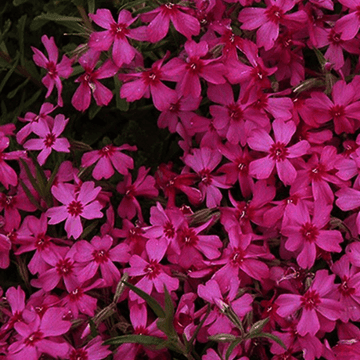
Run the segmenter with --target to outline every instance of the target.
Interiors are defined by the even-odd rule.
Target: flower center
[[[355,289],[348,286],[348,279],[345,275],[342,280],[342,282],[339,286],[339,290],[342,295],[347,297],[355,293]]]
[[[200,172],[201,182],[206,186],[207,186],[211,185],[212,181],[212,176],[211,178],[210,170],[206,169],[205,169],[201,171]]]
[[[174,238],[175,234],[175,229],[172,223],[168,221],[169,222],[166,222],[163,229],[164,233],[167,238]]]
[[[7,209],[12,208],[14,207],[16,200],[17,199],[13,196],[2,194],[1,193],[0,202],[0,206]]]
[[[147,274],[147,276],[151,279],[153,279],[157,277],[160,273],[160,267],[157,261],[151,260],[150,259],[150,263],[146,266],[144,270]]]
[[[243,112],[241,108],[236,104],[232,104],[228,105],[228,114],[231,119],[235,121],[239,121],[243,119]]]
[[[69,297],[71,301],[77,301],[82,297],[83,293],[82,289],[80,288],[76,288],[76,289],[69,293]]]
[[[317,237],[319,234],[317,227],[310,223],[307,223],[303,224],[300,231],[303,237],[306,241],[311,242],[311,243],[316,241]]]
[[[276,161],[284,161],[289,154],[288,149],[287,149],[285,144],[283,143],[277,142],[273,144],[272,144],[269,151],[270,155],[270,158],[274,159]]]
[[[189,246],[193,246],[197,244],[198,240],[198,238],[193,229],[189,228],[186,228],[182,230],[180,234],[180,239],[185,245]]]
[[[37,342],[43,338],[43,333],[41,331],[37,331],[33,333],[24,341],[27,346],[34,346],[36,342]]]
[[[278,24],[282,18],[283,12],[278,6],[274,5],[273,5],[265,11],[266,16],[267,16],[270,21],[275,23]]]
[[[108,256],[108,252],[104,250],[95,250],[92,254],[94,258],[94,260],[98,263],[103,263],[107,262],[109,257]]]
[[[112,24],[111,27],[111,34],[115,36],[116,38],[120,39],[124,39],[125,37],[129,32],[128,28],[127,30],[127,25],[123,23],[119,23],[121,24]]]
[[[192,73],[194,74],[198,74],[201,70],[202,68],[202,64],[201,60],[197,59],[189,59],[189,61],[187,65],[186,64],[186,69]]]
[[[83,207],[82,203],[78,201],[73,200],[72,202],[68,204],[67,209],[68,213],[72,216],[78,216],[82,214],[84,208]]]
[[[37,237],[35,245],[38,251],[41,251],[49,247],[50,243],[50,241],[49,237],[44,234],[39,234]]]
[[[112,145],[108,145],[104,147],[100,150],[99,151],[99,155],[101,155],[103,157],[111,157],[114,153],[115,151],[113,146]]]
[[[48,74],[49,74],[51,78],[53,78],[57,77],[57,73],[56,64],[53,63],[55,62],[49,61],[46,65],[46,69],[48,70]]]
[[[320,297],[318,293],[314,290],[308,290],[301,298],[301,305],[307,310],[311,310],[321,303]]]
[[[241,265],[243,263],[244,259],[244,254],[243,250],[239,249],[235,249],[233,253],[230,258],[231,264],[237,266]]]
[[[51,146],[55,143],[56,137],[53,133],[48,133],[50,134],[47,134],[44,140],[44,144],[46,148],[53,147]]]
[[[73,267],[73,263],[69,258],[65,258],[65,259],[59,261],[56,265],[56,269],[59,275],[64,276],[66,276],[72,273]]]
[[[324,170],[324,165],[320,164],[317,165],[317,166],[312,169],[311,170],[309,176],[310,174],[310,179],[314,181],[318,181],[322,180],[322,177],[325,171]]]
[[[88,360],[88,352],[86,350],[82,349],[75,349],[71,351],[69,358],[69,360]]]
[[[335,105],[330,109],[330,113],[333,118],[338,118],[342,116],[344,116],[345,112],[344,110],[344,106],[342,105]]]

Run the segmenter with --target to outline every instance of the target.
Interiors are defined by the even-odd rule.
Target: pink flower
[[[38,126],[42,127],[41,123],[44,122],[51,123],[52,119],[48,114],[55,110],[55,108],[52,104],[48,103],[44,103],[40,109],[39,116],[31,112],[27,112],[23,118],[17,118],[23,122],[29,122],[19,130],[16,135],[16,139],[19,144],[22,144],[27,136],[35,130]]]
[[[301,336],[305,336],[307,334],[314,335],[320,330],[321,326],[320,320],[323,319],[333,322],[340,318],[343,307],[339,302],[331,298],[335,288],[334,281],[335,275],[328,275],[328,270],[317,270],[314,280],[309,288],[303,295],[293,294],[281,294],[275,302],[279,306],[277,312],[281,317],[294,316],[298,310],[301,310],[300,320],[295,328]]]
[[[109,9],[97,9],[96,14],[89,14],[89,16],[97,25],[108,30],[100,32],[93,32],[90,36],[88,45],[91,48],[98,51],[106,51],[110,49],[111,45],[113,45],[112,52],[112,58],[115,64],[120,68],[124,63],[128,64],[135,58],[136,51],[128,42],[127,37],[137,40],[145,40],[145,37],[141,35],[137,29],[129,29],[129,27],[138,17],[132,18],[131,13],[127,10],[121,10],[119,13],[117,22],[116,23]]]
[[[135,151],[137,150],[136,146],[132,146],[125,144],[119,147],[114,146],[110,144],[104,147],[100,150],[91,151],[83,155],[81,162],[81,167],[87,167],[97,162],[93,170],[92,174],[95,179],[99,180],[103,178],[108,179],[114,175],[114,171],[113,166],[121,175],[127,175],[129,169],[133,169],[133,159],[129,156],[120,152],[123,150]]]
[[[71,321],[63,320],[64,311],[60,308],[53,307],[47,310],[41,318],[36,313],[33,320],[28,323],[22,322],[18,322],[14,325],[15,329],[19,335],[19,339],[13,343],[8,348],[7,360],[39,359],[42,353],[44,353],[53,357],[65,357],[69,350],[69,345],[59,336],[67,333],[71,326]]]
[[[204,200],[206,197],[206,207],[213,208],[219,206],[222,198],[222,194],[218,188],[229,188],[230,186],[226,184],[225,176],[212,174],[213,171],[221,161],[222,156],[218,150],[206,147],[202,147],[199,149],[193,149],[193,154],[187,154],[184,160],[185,164],[192,168],[198,175],[200,179],[199,187]]]
[[[193,36],[198,35],[200,30],[200,23],[196,18],[186,13],[187,8],[185,7],[170,3],[161,5],[156,9],[141,15],[141,20],[145,22],[151,22],[146,28],[146,31],[149,41],[154,43],[159,41],[165,37],[168,32],[170,20],[171,20],[176,30],[189,39]]]
[[[143,277],[134,285],[150,295],[154,287],[157,293],[164,293],[164,285],[169,292],[177,290],[179,285],[179,279],[170,276],[170,270],[168,266],[159,264],[163,258],[167,249],[167,245],[166,242],[153,239],[146,242],[146,250],[147,260],[137,255],[132,256],[129,261],[131,267],[124,270],[132,277]],[[143,300],[130,290],[130,300],[134,301],[143,302]]]
[[[17,160],[21,158],[26,158],[26,151],[13,151],[8,153],[4,153],[4,150],[10,145],[10,141],[8,137],[3,135],[0,131],[0,182],[4,185],[6,189],[9,189],[9,185],[16,186],[18,182],[18,178],[15,170],[6,163],[5,160]]]
[[[144,167],[140,167],[138,173],[138,177],[132,185],[132,179],[130,174],[124,176],[124,180],[117,185],[117,190],[120,194],[124,194],[124,196],[120,203],[117,211],[120,217],[124,218],[131,219],[137,214],[141,222],[143,219],[140,205],[136,197],[143,196],[149,198],[155,197],[158,195],[158,191],[155,187],[155,179],[151,176],[146,174],[151,170]]]
[[[254,130],[248,141],[249,147],[255,150],[269,153],[266,157],[252,161],[249,167],[249,174],[259,179],[265,179],[269,178],[275,166],[277,171],[280,180],[286,185],[291,185],[295,180],[297,175],[297,171],[288,159],[299,157],[307,153],[310,145],[305,139],[288,148],[287,146],[296,130],[296,124],[292,121],[285,122],[280,120],[274,120],[272,125],[274,133],[275,141],[269,136],[264,129]]]
[[[259,28],[256,33],[257,39],[257,47],[263,47],[267,50],[271,49],[274,45],[274,41],[278,38],[279,32],[280,24],[294,29],[301,28],[307,19],[306,14],[303,10],[301,10],[291,14],[285,14],[297,4],[294,0],[270,0],[267,4],[267,8],[253,7],[248,7],[240,11],[238,18],[239,21],[243,23],[240,29],[249,30],[253,30]]]
[[[61,95],[62,89],[62,85],[60,77],[67,79],[71,74],[73,70],[71,67],[72,63],[73,62],[64,55],[63,56],[61,62],[57,64],[58,60],[58,51],[53,37],[48,38],[46,35],[43,35],[41,39],[46,49],[49,56],[49,60],[41,51],[33,47],[31,47],[34,53],[33,58],[34,62],[39,66],[46,69],[48,72],[46,76],[42,79],[42,83],[45,85],[48,90],[46,96],[47,99],[52,92],[55,85],[58,92],[58,105],[63,107],[63,101]]]
[[[80,85],[75,92],[70,103],[79,111],[85,111],[90,106],[91,98],[91,94],[93,94],[97,105],[100,106],[108,105],[113,96],[112,92],[97,80],[114,76],[118,72],[118,67],[109,59],[99,68],[95,70],[96,65],[100,57],[100,52],[92,49],[91,49],[79,58],[79,62],[86,72],[75,80],[75,82],[80,82]]]
[[[113,353],[108,349],[109,346],[102,345],[103,341],[100,336],[96,336],[96,337],[90,340],[88,344],[78,349],[72,348],[69,353],[69,360],[74,360],[101,360],[106,358]]]
[[[314,265],[318,248],[328,252],[341,252],[341,247],[339,244],[344,240],[339,230],[325,230],[330,220],[330,214],[332,206],[316,202],[314,208],[314,213],[311,220],[308,208],[302,202],[295,206],[289,206],[288,217],[288,223],[281,229],[281,233],[287,237],[285,248],[296,253],[298,265],[305,269],[310,268]]]
[[[56,224],[66,220],[65,227],[68,237],[73,236],[75,240],[81,235],[83,228],[81,221],[81,217],[87,219],[101,218],[103,215],[101,211],[102,205],[96,199],[101,190],[101,187],[94,187],[94,182],[89,181],[82,184],[78,192],[75,192],[74,186],[67,186],[61,183],[51,188],[51,191],[54,197],[64,205],[53,207],[47,210],[46,215],[51,218],[47,224]]]
[[[37,158],[40,165],[44,165],[48,157],[53,150],[60,152],[70,152],[70,145],[69,141],[65,138],[59,137],[64,130],[69,120],[70,119],[65,119],[65,115],[59,114],[55,118],[49,121],[50,125],[46,122],[39,123],[37,127],[32,131],[40,137],[39,139],[30,139],[23,145],[25,149],[30,150],[41,150]]]
[[[115,265],[114,262],[126,263],[130,257],[129,250],[130,250],[128,245],[124,243],[119,244],[112,248],[113,240],[111,236],[107,235],[103,237],[95,236],[90,242],[82,240],[76,243],[76,248],[77,252],[74,259],[84,267],[78,272],[78,278],[80,282],[84,282],[94,277],[100,268],[101,277],[105,282],[106,286],[111,286],[117,284],[120,279],[120,272]]]

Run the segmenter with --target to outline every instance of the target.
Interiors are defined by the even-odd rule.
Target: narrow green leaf
[[[4,28],[3,29],[0,33],[0,43],[2,43],[6,34],[7,34],[10,29],[11,25],[12,24],[10,19],[7,19],[4,24]]]
[[[239,337],[238,339],[232,342],[227,350],[225,355],[225,359],[228,360],[231,354],[237,345],[238,346],[242,341],[241,337],[240,339]]]
[[[212,341],[221,342],[232,342],[236,340],[236,336],[235,336],[231,334],[221,333],[213,336],[209,336],[208,339]]]
[[[164,342],[164,339],[158,338],[158,337],[143,335],[121,335],[123,336],[114,337],[105,341],[103,345],[120,345],[126,343],[134,343],[144,345],[159,345]]]
[[[30,80],[30,78],[28,78],[17,87],[13,90],[7,94],[7,98],[10,99],[14,98],[14,97],[20,89],[21,90]]]
[[[120,297],[124,291],[126,285],[125,284],[129,277],[127,273],[124,273],[121,279],[117,285],[113,300],[113,303],[117,304],[118,301]]]
[[[24,167],[26,173],[29,180],[33,187],[38,193],[40,196],[40,190],[38,184],[36,180],[32,174],[30,169],[27,163],[22,159],[20,159],[21,162]]]
[[[173,324],[174,320],[174,308],[171,297],[165,285],[164,287],[165,301],[165,318],[160,319],[157,321],[157,325],[158,329],[162,331],[166,334],[168,338],[172,339],[176,339],[176,342],[178,342],[178,336]]]
[[[34,20],[38,20],[37,19],[41,20],[45,20],[59,22],[82,22],[82,19],[79,17],[67,16],[61,15],[54,13],[48,13],[44,14],[45,13],[42,14],[37,16]]]
[[[95,0],[88,0],[88,13],[91,14],[95,13]]]
[[[80,236],[81,239],[86,239],[89,234],[98,226],[99,222],[99,221],[95,220],[97,221],[93,221],[85,228]]]
[[[259,333],[263,330],[264,326],[269,322],[270,318],[269,317],[264,319],[263,319],[256,322],[252,325],[248,333],[248,334],[252,334]]]
[[[254,335],[257,335],[250,338],[258,338],[262,337],[263,338],[267,338],[272,340],[279,344],[282,347],[286,350],[287,349],[285,345],[282,340],[278,337],[272,334],[268,333],[259,333]]]
[[[99,111],[103,108],[95,104],[94,104],[90,106],[89,111],[89,119],[93,119],[99,112]]]
[[[127,286],[134,292],[143,299],[144,299],[149,306],[159,318],[165,318],[166,315],[163,309],[159,303],[153,298],[142,290],[131,284],[125,281],[124,280],[124,284]]]
[[[18,65],[20,58],[20,53],[18,50],[14,59],[13,58],[13,63],[11,67],[7,72],[0,84],[0,94],[9,79],[15,70]]]
[[[209,303],[208,302],[207,310],[204,317],[203,318],[200,322],[189,341],[189,346],[193,346],[192,345],[196,338],[199,332],[206,320],[210,313],[211,309],[211,307]]]
[[[17,27],[18,29],[18,37],[20,56],[20,62],[21,66],[24,66],[25,64],[24,42],[24,35],[27,16],[26,14],[25,14],[19,19]]]
[[[125,101],[127,100],[125,99],[120,98],[120,90],[122,83],[118,78],[117,76],[114,76],[115,92],[116,108],[123,112],[124,112],[128,111],[129,107],[129,102]]]
[[[13,4],[14,6],[18,6],[23,4],[29,1],[27,0],[13,0]]]
[[[24,103],[24,108],[27,109],[37,100],[40,95],[42,91],[41,89],[39,90],[29,99],[25,102]]]

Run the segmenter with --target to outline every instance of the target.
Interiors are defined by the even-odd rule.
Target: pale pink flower
[[[50,122],[50,126],[47,122],[43,122],[33,130],[35,134],[39,136],[39,139],[31,139],[25,142],[24,148],[28,150],[41,150],[37,158],[40,165],[44,165],[48,157],[53,150],[60,152],[70,152],[70,144],[68,140],[64,137],[59,137],[64,130],[69,120],[70,119],[65,119],[65,115],[59,114],[52,120]]]
[[[51,208],[47,210],[46,215],[51,218],[47,224],[56,224],[66,220],[65,227],[68,237],[72,236],[76,239],[81,235],[83,228],[81,221],[81,218],[89,219],[101,218],[104,214],[100,211],[103,206],[96,199],[101,190],[101,187],[94,187],[94,182],[89,181],[82,184],[78,192],[75,192],[74,186],[67,186],[62,183],[52,187],[51,191],[54,197],[64,205]]]

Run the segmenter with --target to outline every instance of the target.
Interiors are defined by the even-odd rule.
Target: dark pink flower
[[[39,136],[39,139],[31,139],[25,142],[24,148],[28,150],[41,150],[37,158],[40,165],[44,165],[45,161],[53,150],[60,152],[70,152],[70,144],[68,140],[64,137],[59,137],[64,130],[69,120],[70,119],[65,119],[65,116],[61,114],[57,114],[55,118],[50,120],[49,123],[45,122],[39,123],[37,127],[33,130],[35,134]]]
[[[65,357],[69,350],[69,345],[60,336],[64,334],[70,329],[71,325],[70,321],[63,320],[64,313],[63,309],[54,307],[47,310],[41,318],[39,315],[35,314],[34,320],[28,323],[22,322],[17,322],[14,326],[20,338],[8,347],[8,352],[7,359],[12,360],[34,359],[39,359],[42,353],[52,356],[50,357]]]
[[[124,176],[124,181],[120,182],[117,186],[117,191],[124,196],[120,203],[117,211],[120,217],[124,218],[131,219],[137,214],[138,218],[143,222],[143,219],[140,205],[136,197],[143,196],[149,198],[155,197],[158,195],[158,191],[155,187],[155,179],[151,176],[146,174],[151,170],[144,167],[140,167],[138,171],[138,176],[136,180],[132,184],[132,179],[130,174]]]
[[[313,216],[310,218],[309,209],[301,203],[296,206],[289,206],[288,217],[288,223],[281,229],[281,233],[287,237],[285,248],[297,254],[297,262],[303,269],[310,268],[314,265],[318,248],[328,252],[341,252],[341,247],[339,244],[344,240],[339,230],[327,230],[327,226],[330,220],[330,213],[333,206],[323,204],[319,201],[315,203]]]
[[[136,146],[132,146],[125,144],[118,147],[110,144],[105,146],[100,150],[96,150],[88,152],[84,154],[81,160],[81,167],[86,167],[90,166],[95,163],[96,163],[92,173],[93,177],[97,180],[99,180],[103,178],[108,179],[114,175],[114,167],[121,175],[127,175],[129,169],[133,169],[133,159],[129,156],[120,152],[123,150],[134,151],[138,150]]]
[[[60,77],[67,79],[71,74],[73,70],[71,66],[73,62],[64,55],[63,56],[61,62],[57,64],[58,60],[58,49],[56,45],[53,37],[48,38],[46,35],[43,35],[41,39],[48,53],[49,59],[39,50],[33,47],[31,47],[34,53],[33,58],[35,64],[41,67],[46,69],[48,72],[46,76],[42,79],[42,83],[45,85],[48,90],[46,96],[46,98],[50,96],[55,85],[58,92],[58,105],[63,107],[63,101],[61,95],[62,89],[62,85]]]
[[[335,275],[329,275],[327,270],[317,270],[314,280],[308,290],[303,295],[293,294],[281,294],[275,302],[278,306],[277,313],[283,317],[293,316],[294,317],[298,310],[301,310],[300,320],[299,321],[296,328],[301,337],[307,334],[314,335],[320,330],[321,326],[320,319],[324,318],[333,322],[341,318],[341,314],[343,310],[343,306],[337,301],[332,299],[332,295],[335,290],[335,286],[334,281]]]
[[[266,157],[252,161],[249,166],[249,174],[259,179],[265,179],[269,178],[275,166],[277,171],[280,180],[286,185],[290,185],[295,181],[297,174],[296,170],[289,159],[299,157],[307,153],[310,145],[306,140],[302,140],[294,145],[287,147],[296,130],[296,124],[292,121],[285,122],[281,120],[274,120],[272,124],[275,141],[270,137],[266,131],[261,129],[253,131],[248,140],[249,147],[255,150],[269,153]]]
[[[141,20],[145,22],[151,22],[146,28],[146,31],[149,41],[154,43],[159,41],[165,37],[169,29],[170,19],[177,31],[189,39],[193,36],[198,35],[200,30],[200,23],[196,18],[186,13],[187,8],[171,3],[161,5],[156,9],[140,15]]]
[[[113,353],[108,349],[109,346],[101,344],[104,342],[100,336],[96,336],[96,337],[90,340],[88,344],[82,347],[77,349],[73,348],[69,351],[69,356],[68,354],[70,360],[101,360],[106,358]]]
[[[112,248],[113,240],[111,236],[107,235],[103,237],[95,236],[90,242],[83,240],[78,241],[75,246],[77,251],[74,258],[83,268],[78,273],[78,278],[80,282],[84,282],[94,277],[100,268],[101,279],[105,280],[105,286],[111,286],[117,284],[120,279],[120,272],[113,262],[117,262],[126,263],[130,257],[129,250],[130,250],[128,245],[124,243],[119,244]]]
[[[115,64],[120,68],[124,63],[128,64],[135,58],[136,51],[129,43],[127,37],[137,40],[145,40],[145,37],[141,35],[137,29],[129,29],[129,27],[138,17],[133,18],[131,14],[128,10],[121,10],[119,13],[117,22],[116,23],[109,9],[97,9],[96,14],[89,14],[89,16],[97,25],[108,30],[100,32],[93,32],[90,36],[88,45],[91,48],[98,51],[106,51],[110,49],[111,45],[113,45],[112,50],[112,58]]]
[[[54,197],[64,205],[51,208],[47,210],[46,215],[51,218],[47,224],[56,224],[66,220],[65,227],[68,237],[72,236],[76,239],[81,235],[83,228],[81,221],[81,217],[87,219],[101,218],[104,214],[100,211],[103,206],[96,199],[101,190],[101,187],[94,187],[94,182],[89,181],[83,183],[80,187],[79,191],[75,192],[74,186],[67,186],[61,183],[51,188],[51,191]]]
[[[257,44],[258,47],[263,47],[267,50],[271,49],[274,45],[274,41],[278,38],[279,34],[280,25],[283,25],[289,28],[298,29],[304,25],[307,19],[306,13],[302,10],[289,14],[285,14],[292,9],[297,3],[293,0],[270,0],[267,4],[267,8],[256,7],[247,7],[241,10],[238,17],[238,20],[243,23],[240,29],[249,30],[253,30],[258,29],[256,34]]]
[[[100,52],[92,49],[90,49],[82,56],[78,60],[80,64],[86,72],[74,81],[81,83],[73,95],[71,102],[76,109],[80,111],[85,111],[90,106],[91,98],[91,94],[93,94],[97,105],[100,106],[108,105],[113,96],[112,91],[105,87],[98,79],[108,78],[113,76],[118,72],[118,67],[109,59],[99,68],[95,70],[96,65],[100,57]]]

